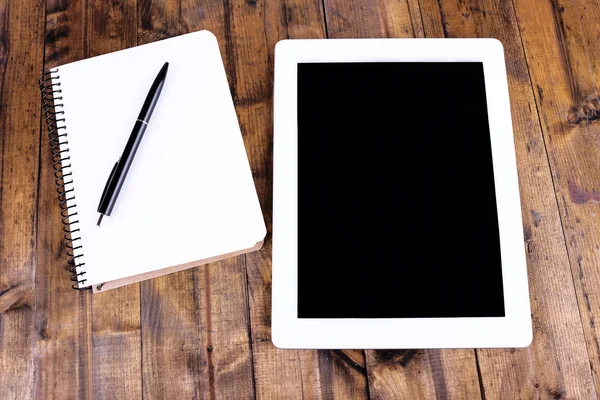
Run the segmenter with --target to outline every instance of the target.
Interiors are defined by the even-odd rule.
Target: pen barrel
[[[157,76],[145,100],[141,110],[137,119],[147,122],[149,122],[155,107],[157,103],[164,85],[167,71],[168,67],[168,63],[166,63],[161,70]]]
[[[107,193],[113,193],[113,195],[103,198],[98,210],[101,213],[110,216],[115,203],[118,197],[136,153],[140,144],[147,126],[147,124],[138,120],[134,125],[132,132],[120,158],[112,174],[105,190]]]

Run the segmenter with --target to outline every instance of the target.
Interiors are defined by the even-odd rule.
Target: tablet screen
[[[298,318],[406,318],[505,317],[497,212],[483,66],[481,62],[438,62],[434,63],[387,62],[383,63],[299,63],[298,69]]]

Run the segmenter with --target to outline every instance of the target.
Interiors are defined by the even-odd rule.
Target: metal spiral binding
[[[77,215],[75,202],[68,206],[68,202],[75,200],[74,187],[66,188],[73,183],[72,176],[69,152],[69,148],[61,149],[61,145],[68,145],[66,121],[62,103],[56,103],[63,99],[59,83],[52,83],[52,74],[57,74],[60,69],[53,69],[39,76],[38,82],[42,98],[42,104],[46,119],[51,149],[54,173],[62,219],[64,235],[67,250],[69,271],[73,274],[70,279],[76,283],[71,286],[75,289],[80,290],[79,285],[85,283],[87,279],[83,278],[85,271],[78,272],[77,269],[82,267],[86,264],[79,259],[83,254],[74,255],[82,246],[78,242],[82,238],[76,234],[81,230],[76,225],[80,222],[75,218]],[[54,79],[59,79],[61,75],[56,75]]]

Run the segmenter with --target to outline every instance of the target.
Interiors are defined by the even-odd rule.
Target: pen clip
[[[112,169],[110,174],[103,191],[99,207],[98,212],[101,212],[100,209],[102,205],[103,204],[109,187],[113,179],[116,170],[120,160],[120,157],[119,159],[115,164]]]

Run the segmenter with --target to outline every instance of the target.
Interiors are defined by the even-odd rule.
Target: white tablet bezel
[[[532,339],[532,332],[524,242],[516,163],[503,44],[493,39],[309,39],[305,40],[283,40],[276,44],[274,82],[274,155],[272,293],[272,342],[279,348],[375,349],[380,348],[454,348],[527,347]],[[301,319],[297,317],[297,205],[297,64],[305,62],[483,62],[499,222],[503,282],[506,317],[463,318],[383,319]],[[450,93],[447,101],[453,101]],[[428,296],[424,288],[423,296]]]

